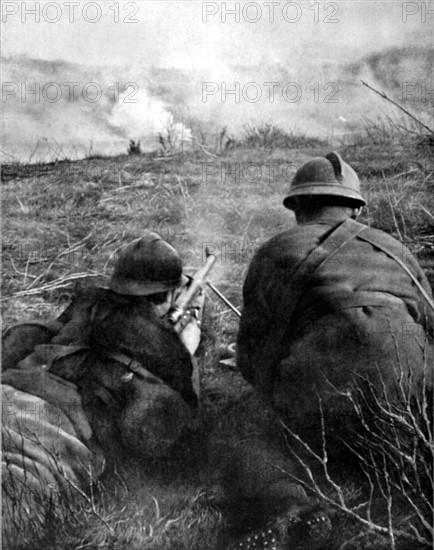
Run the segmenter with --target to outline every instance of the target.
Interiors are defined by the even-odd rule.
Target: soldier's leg
[[[253,392],[247,392],[235,403],[231,404],[228,408],[215,422],[209,436],[210,440],[208,447],[211,465],[217,471],[224,494],[228,518],[231,525],[229,538],[237,537],[252,530],[264,527],[281,515],[289,514],[293,517],[298,517],[299,512],[313,508],[316,504],[306,494],[303,488],[292,479],[291,475],[296,472],[281,432],[277,415]]]

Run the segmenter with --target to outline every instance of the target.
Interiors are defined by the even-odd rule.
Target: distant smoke
[[[287,131],[297,129],[311,135],[329,137],[358,130],[362,116],[374,118],[389,110],[389,105],[360,85],[361,78],[387,91],[398,100],[402,99],[402,84],[409,81],[432,89],[432,81],[426,78],[431,72],[433,52],[420,47],[410,49],[394,48],[362,56],[351,61],[324,61],[320,59],[299,59],[295,62],[238,66],[231,62],[191,68],[93,66],[62,61],[47,61],[23,55],[11,56],[3,60],[3,120],[2,159],[7,160],[13,157],[22,161],[46,160],[60,156],[80,158],[90,153],[115,154],[126,152],[129,139],[141,140],[143,150],[157,146],[159,134],[168,135],[178,144],[191,142],[191,134],[199,128],[206,134],[218,133],[224,125],[235,136],[248,122],[271,121]],[[413,104],[428,111],[430,96],[423,99],[419,90],[412,93]],[[257,102],[252,101],[258,93],[262,96]],[[239,89],[238,99],[231,91]],[[270,82],[277,83],[272,90]]]
[[[152,84],[140,74],[135,78],[125,69],[94,67],[60,61],[52,62],[21,56],[3,59],[3,158],[8,159],[7,153],[23,161],[62,156],[83,157],[91,151],[106,154],[125,152],[129,139],[143,139],[147,143],[154,142],[159,133],[172,132],[178,139],[181,135],[188,139],[190,134],[179,121],[175,121],[162,94],[158,97],[152,93]]]

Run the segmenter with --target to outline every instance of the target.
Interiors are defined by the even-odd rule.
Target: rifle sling
[[[113,360],[124,365],[127,369],[135,374],[140,378],[145,381],[152,384],[163,384],[163,381],[159,378],[146,369],[140,362],[124,354],[119,352],[114,352],[106,351],[105,354],[108,358]]]

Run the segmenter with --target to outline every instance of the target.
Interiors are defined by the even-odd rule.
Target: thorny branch
[[[427,414],[427,401],[426,364],[424,375],[423,389],[424,393],[420,403],[415,408],[410,390],[403,385],[404,374],[401,369],[397,376],[399,403],[392,402],[380,372],[380,390],[376,389],[373,382],[361,376],[357,377],[352,391],[335,391],[349,400],[365,432],[356,437],[357,449],[345,442],[346,446],[359,460],[369,487],[368,501],[362,506],[367,509],[363,516],[360,511],[361,506],[351,507],[347,502],[343,488],[331,477],[328,467],[329,458],[327,453],[326,426],[322,400],[318,394],[321,432],[322,456],[317,453],[296,433],[281,420],[281,424],[287,434],[301,445],[306,454],[295,451],[287,440],[288,448],[306,475],[307,480],[290,473],[279,467],[275,467],[315,494],[326,503],[354,519],[367,528],[369,532],[376,532],[388,538],[391,550],[395,550],[397,537],[425,545],[430,546],[434,529],[432,525],[433,506],[429,498],[434,486],[431,465],[434,454],[434,444]],[[401,495],[409,505],[416,523],[407,518],[408,530],[393,526],[394,500],[396,493]],[[371,515],[375,487],[379,491],[387,512],[387,525],[380,525]],[[319,480],[308,461],[309,457],[321,466],[325,479],[335,496],[320,487]],[[368,421],[365,414],[376,415],[375,429]],[[412,386],[414,382],[414,373],[410,372],[405,381]]]

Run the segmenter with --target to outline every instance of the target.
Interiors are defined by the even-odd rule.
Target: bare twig
[[[73,281],[96,277],[102,277],[106,276],[102,273],[76,273],[74,274],[68,275],[60,278],[54,281],[41,286],[42,287],[27,289],[28,290],[19,291],[9,296],[4,297],[0,300],[4,301],[21,296],[25,296],[36,295],[44,292],[51,291],[66,287],[70,285]]]
[[[388,101],[397,107],[408,116],[418,124],[422,127],[429,131],[430,133],[434,135],[434,131],[429,127],[423,123],[407,110],[398,103],[387,96],[385,92],[381,92],[379,91],[362,80],[361,79],[362,84],[377,94],[384,99]]]
[[[434,220],[434,215],[430,212],[419,202],[416,203],[420,206],[420,207],[430,218]]]
[[[218,158],[218,155],[212,153],[205,148],[195,136],[191,136],[191,140],[194,141],[205,154],[213,158]]]
[[[383,173],[383,178],[385,182],[386,186],[387,195],[388,195],[389,204],[391,212],[394,222],[396,230],[400,240],[402,241],[403,240],[397,221],[395,214],[394,209],[392,202],[388,184],[387,180]]]
[[[419,386],[412,364],[408,364],[406,370],[395,341],[398,366],[396,373],[397,394],[393,398],[382,374],[381,367],[377,365],[379,380],[374,383],[372,379],[354,373],[354,384],[352,390],[341,391],[328,382],[338,395],[349,400],[364,431],[355,437],[351,443],[343,442],[359,461],[368,483],[370,492],[365,514],[360,513],[362,508],[349,506],[342,486],[331,477],[328,467],[329,460],[326,443],[326,427],[322,401],[319,395],[320,426],[322,447],[321,455],[314,451],[301,437],[282,422],[285,432],[303,447],[300,453],[288,441],[288,448],[301,467],[306,477],[302,478],[286,471],[287,475],[315,494],[325,502],[361,523],[370,532],[375,532],[388,538],[390,548],[395,550],[398,538],[429,546],[433,535],[432,519],[434,507],[431,501],[433,482],[432,467],[434,447],[427,411],[426,380],[422,382],[423,397],[417,397],[421,402],[415,407],[414,389]],[[394,520],[395,500],[398,496],[406,501],[412,516],[399,524],[408,526],[398,528]],[[385,525],[372,517],[371,511],[375,487],[384,506],[386,512]],[[323,488],[307,459],[311,459],[320,466],[323,473],[321,479],[327,481],[330,491]],[[426,346],[421,349],[426,355]],[[376,419],[374,423],[370,422],[371,417]]]

